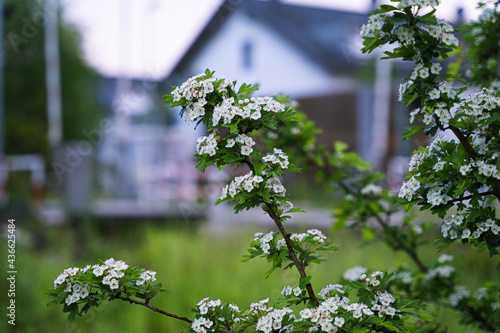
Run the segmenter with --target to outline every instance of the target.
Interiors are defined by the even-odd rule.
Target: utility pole
[[[46,71],[47,103],[48,135],[49,146],[50,146],[52,156],[62,144],[62,130],[63,126],[62,121],[61,91],[60,74],[59,39],[58,25],[59,11],[58,0],[45,0],[44,6],[45,34],[45,49]]]

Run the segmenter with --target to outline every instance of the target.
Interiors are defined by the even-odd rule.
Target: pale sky
[[[223,0],[62,0],[63,14],[66,20],[77,25],[83,36],[83,50],[87,61],[103,75],[151,79],[160,79],[165,77],[188,48],[194,39],[222,3]],[[282,2],[361,12],[368,12],[373,0],[284,0]],[[465,19],[476,18],[475,1],[467,0],[442,0],[437,16],[454,21],[458,7],[465,8]],[[238,4],[242,0],[231,0],[228,2]]]

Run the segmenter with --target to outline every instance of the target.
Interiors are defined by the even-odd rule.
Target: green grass
[[[174,227],[144,223],[137,223],[133,225],[116,225],[104,229],[89,226],[85,232],[86,243],[82,258],[73,260],[75,234],[68,228],[47,227],[42,230],[46,238],[46,246],[35,250],[31,245],[33,240],[26,231],[18,240],[16,255],[17,274],[16,297],[16,332],[56,333],[65,332],[179,332],[186,326],[183,322],[162,316],[147,309],[117,300],[109,303],[83,317],[77,318],[76,324],[69,327],[60,306],[46,307],[48,299],[44,292],[52,286],[53,281],[64,268],[96,263],[97,259],[115,258],[125,260],[128,264],[158,271],[157,280],[172,292],[161,294],[151,301],[153,305],[169,312],[184,316],[191,317],[190,309],[201,299],[207,296],[218,298],[225,302],[234,302],[244,309],[252,302],[269,296],[276,300],[283,285],[297,286],[297,275],[294,270],[276,271],[266,280],[264,272],[270,267],[264,260],[257,258],[245,264],[239,261],[256,232],[260,230],[251,226],[237,234],[218,236],[208,234],[201,224],[198,228]],[[326,255],[327,262],[321,265],[308,267],[316,292],[329,283],[336,283],[345,270],[355,265],[362,265],[371,269],[389,269],[408,260],[402,253],[393,253],[379,244],[364,246],[359,236],[351,231],[343,231],[330,237],[343,250]],[[460,245],[450,249],[456,254],[464,253],[473,258],[464,264],[466,271],[474,274],[464,274],[464,285],[477,287],[481,281],[496,279],[493,261],[485,254]],[[455,324],[456,318],[445,312],[442,318],[447,320],[451,332],[466,332],[465,328],[461,328]],[[5,309],[5,280],[2,276],[0,305]],[[432,245],[425,250],[424,256],[433,256],[436,250]],[[9,332],[6,322],[3,318],[0,324],[0,332]],[[2,242],[2,254],[6,247]]]

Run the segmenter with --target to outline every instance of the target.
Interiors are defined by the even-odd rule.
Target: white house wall
[[[229,17],[221,28],[201,51],[191,64],[189,72],[196,73],[202,72],[207,68],[216,71],[216,76],[231,79],[238,79],[238,83],[259,83],[260,95],[273,95],[281,92],[296,98],[346,92],[355,90],[355,84],[351,78],[334,77],[325,71],[321,66],[316,64],[301,50],[272,29],[240,12],[236,12]],[[251,65],[246,69],[244,65],[244,43],[251,43],[252,47],[251,56]]]

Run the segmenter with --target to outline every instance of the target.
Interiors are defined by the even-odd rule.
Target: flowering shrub
[[[443,218],[442,234],[445,244],[459,238],[465,243],[471,243],[479,247],[487,247],[492,255],[497,254],[500,238],[496,210],[490,203],[500,199],[500,172],[497,168],[497,159],[500,143],[498,136],[500,125],[498,114],[500,100],[488,90],[484,89],[465,98],[461,96],[468,88],[458,75],[442,74],[442,66],[438,61],[448,58],[452,51],[458,47],[458,40],[453,34],[455,30],[449,23],[435,19],[433,11],[425,11],[429,6],[436,7],[439,1],[401,1],[397,7],[385,5],[370,15],[370,22],[361,30],[365,38],[363,52],[370,52],[384,44],[390,43],[396,45],[392,51],[386,51],[387,58],[401,58],[406,61],[412,61],[416,64],[409,77],[404,78],[400,86],[399,100],[409,106],[419,99],[418,107],[410,112],[410,122],[422,121],[423,125],[413,126],[404,134],[405,138],[423,130],[427,135],[434,135],[439,131],[444,134],[436,137],[428,147],[418,149],[412,157],[406,182],[402,185],[399,196],[407,208],[417,205]],[[487,33],[494,15],[489,11],[479,19],[486,23],[485,29]],[[477,25],[473,33],[479,33]],[[423,10],[427,14],[419,15]]]
[[[405,308],[422,308],[417,302],[397,302],[386,290],[390,275],[383,279],[383,273],[378,273],[364,283],[352,281],[349,287],[339,286],[333,289],[323,289],[318,295],[314,293],[310,277],[304,269],[311,263],[322,262],[318,251],[337,250],[320,230],[312,229],[304,233],[288,234],[283,225],[290,213],[303,211],[294,207],[287,199],[286,191],[281,181],[284,171],[299,171],[283,150],[273,147],[266,153],[258,149],[252,136],[260,133],[277,131],[283,123],[297,123],[297,116],[293,107],[270,97],[252,98],[249,93],[256,89],[244,84],[236,91],[236,81],[213,78],[213,73],[207,70],[204,75],[197,75],[179,87],[173,88],[172,95],[165,96],[166,104],[183,107],[181,113],[188,123],[203,123],[207,128],[209,135],[198,139],[198,144],[205,150],[197,149],[198,167],[202,172],[207,165],[214,164],[221,168],[228,164],[245,165],[251,170],[246,174],[237,177],[224,187],[217,203],[228,201],[236,203],[235,212],[261,205],[277,227],[279,231],[256,234],[244,261],[260,256],[264,257],[273,265],[267,274],[280,267],[288,268],[295,267],[300,275],[298,286],[293,288],[289,286],[283,288],[283,300],[289,305],[306,304],[298,317],[291,308],[276,308],[268,305],[268,299],[252,304],[247,312],[236,314],[235,305],[223,304],[218,300],[202,300],[198,305],[196,323],[191,327],[194,332],[203,332],[208,329],[232,330],[228,322],[236,322],[240,330],[255,325],[255,330],[266,332],[278,331],[299,332],[310,329],[328,332],[359,330],[363,327],[388,327],[403,331],[407,325]],[[358,296],[364,303],[351,302],[347,295],[353,290],[358,290]],[[301,133],[299,128],[289,132],[292,136]],[[204,110],[197,109],[200,104]],[[388,305],[395,302],[394,307]],[[380,276],[380,282],[375,276]]]
[[[364,276],[339,284],[329,285],[316,294],[306,268],[309,264],[322,262],[320,252],[337,250],[320,230],[311,229],[304,233],[289,234],[283,225],[291,213],[302,212],[301,208],[294,208],[287,196],[286,190],[281,181],[284,171],[298,171],[285,152],[277,147],[265,152],[257,146],[253,136],[264,131],[278,130],[278,124],[295,122],[297,118],[293,108],[273,98],[267,97],[253,98],[250,93],[256,88],[244,84],[236,91],[236,81],[213,78],[213,72],[208,71],[189,79],[165,98],[167,105],[182,106],[181,114],[187,123],[204,124],[209,132],[197,140],[196,156],[199,160],[197,168],[204,171],[207,166],[214,164],[220,169],[228,165],[245,165],[250,170],[245,175],[236,177],[222,189],[217,204],[226,201],[235,202],[235,212],[261,205],[279,231],[255,235],[244,261],[261,256],[273,265],[267,274],[280,267],[297,269],[300,277],[296,287],[284,286],[280,302],[286,302],[286,306],[271,305],[268,298],[252,304],[248,310],[242,310],[235,304],[208,298],[202,299],[194,310],[195,316],[194,320],[168,313],[153,306],[148,301],[161,290],[161,284],[152,285],[156,274],[139,268],[131,269],[124,262],[111,260],[81,269],[68,269],[55,280],[55,290],[49,293],[54,299],[53,303],[65,303],[64,311],[71,311],[70,320],[106,299],[118,299],[145,306],[157,312],[188,322],[190,332],[237,332],[250,331],[273,332],[302,332],[306,331],[341,332],[366,332],[371,330],[412,331],[413,325],[409,318],[420,314],[425,307],[418,302],[404,300],[388,291],[392,274],[376,271],[369,277]],[[365,189],[366,195],[378,195],[378,189],[373,186]],[[80,288],[72,289],[76,282],[87,291],[84,298]],[[81,311],[78,307],[79,303],[85,303]],[[288,306],[300,306],[297,311]]]
[[[456,239],[488,249],[491,255],[498,254],[500,228],[493,202],[500,198],[500,181],[497,157],[499,149],[499,98],[486,89],[464,98],[465,82],[455,73],[443,73],[444,60],[457,50],[458,43],[453,25],[435,18],[433,8],[439,5],[439,0],[402,0],[393,6],[383,5],[371,14],[361,33],[365,40],[363,51],[370,52],[387,43],[396,45],[394,49],[386,52],[387,58],[400,58],[415,62],[415,67],[403,81],[399,91],[399,100],[413,109],[409,114],[411,124],[419,122],[404,133],[405,139],[419,132],[432,136],[440,132],[427,147],[420,147],[411,157],[408,174],[397,194],[380,185],[385,177],[341,143],[335,143],[333,152],[314,143],[319,130],[285,97],[252,97],[255,87],[243,83],[238,89],[235,81],[215,78],[210,70],[192,77],[165,97],[166,105],[182,107],[180,114],[188,124],[205,125],[208,134],[199,138],[196,146],[197,168],[203,172],[211,164],[221,169],[229,165],[246,166],[248,173],[236,177],[223,187],[216,204],[226,201],[234,203],[235,212],[260,206],[274,223],[278,231],[256,234],[243,261],[263,256],[271,265],[268,275],[278,268],[295,268],[299,274],[297,285],[282,287],[281,299],[274,303],[269,298],[253,303],[245,310],[233,303],[223,303],[220,299],[204,298],[194,307],[194,320],[166,312],[151,305],[150,301],[163,287],[155,283],[155,273],[111,259],[93,266],[66,269],[54,282],[51,304],[63,304],[63,310],[70,313],[69,320],[106,300],[118,299],[147,307],[156,312],[187,322],[189,332],[415,332],[437,331],[441,328],[426,315],[420,299],[453,309],[461,314],[461,321],[486,331],[493,331],[500,327],[499,283],[487,282],[474,292],[459,284],[459,265],[452,256],[443,253],[436,259],[420,257],[419,247],[425,243],[434,224],[416,221],[412,206],[431,211],[441,219],[441,250]],[[297,165],[318,168],[318,178],[328,190],[341,190],[345,194],[335,211],[335,230],[346,227],[361,228],[366,239],[380,239],[395,251],[403,251],[414,265],[404,265],[387,272],[374,271],[367,276],[368,269],[357,265],[344,273],[341,283],[329,284],[315,294],[312,277],[305,272],[309,264],[322,262],[320,252],[337,250],[321,231],[312,228],[304,233],[290,234],[284,227],[290,213],[303,212],[290,202],[282,180],[286,172],[299,172]],[[484,14],[464,39],[472,41],[471,54],[478,53],[478,57],[466,57],[471,64],[471,81],[495,89],[494,58],[488,58],[487,73],[479,70],[487,54],[478,49],[493,42],[491,35],[496,33],[497,3],[494,10]],[[401,218],[400,206],[410,212]],[[391,223],[391,218],[396,214],[398,223]],[[493,50],[500,48],[495,38]],[[483,37],[477,41],[467,36]]]

